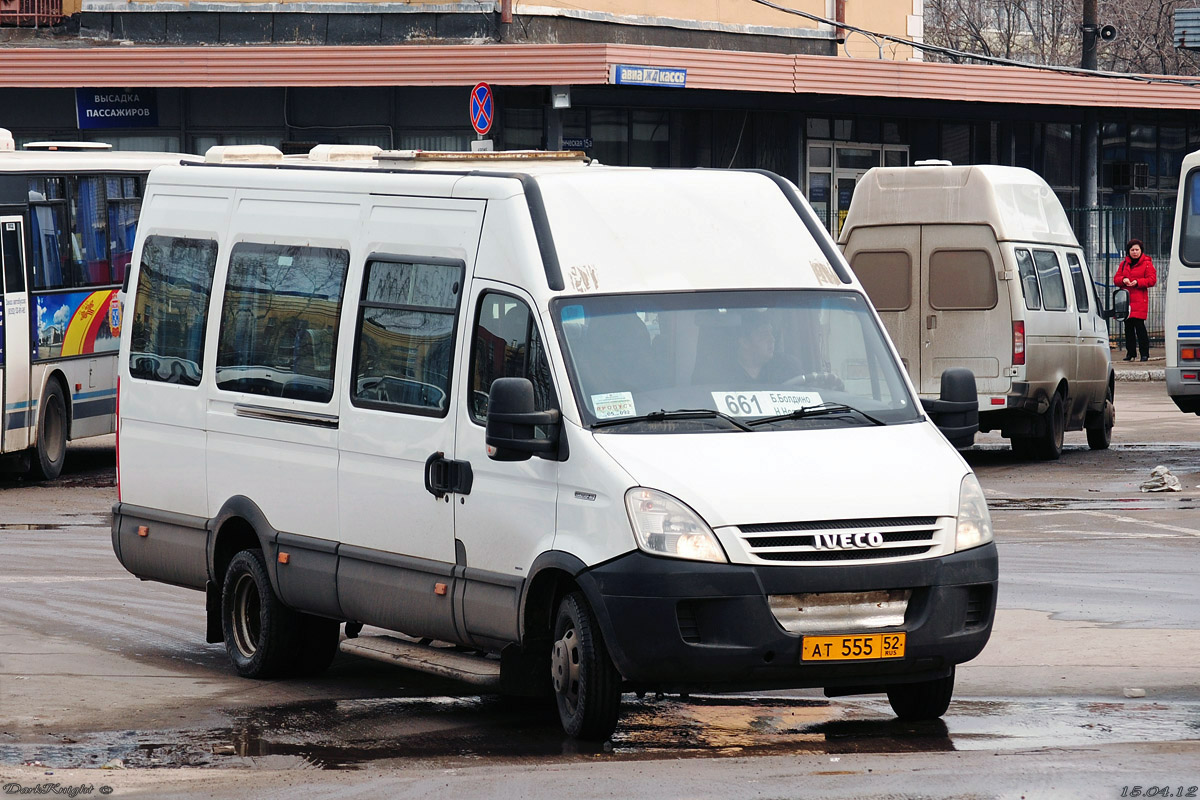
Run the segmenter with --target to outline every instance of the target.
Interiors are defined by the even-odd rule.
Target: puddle
[[[621,723],[611,741],[599,744],[574,742],[563,736],[554,717],[542,709],[491,698],[403,698],[311,702],[231,714],[230,725],[213,729],[125,732],[62,738],[40,745],[17,744],[0,735],[0,764],[16,764],[37,760],[51,767],[97,767],[117,757],[129,768],[170,766],[337,770],[415,764],[450,767],[484,760],[510,764],[672,758],[808,754],[903,753],[1054,748],[1148,741],[1180,741],[1200,738],[1200,703],[1108,702],[1089,700],[966,700],[954,702],[943,720],[907,724],[894,718],[883,698],[827,700],[756,696],[695,696],[690,699],[638,700],[629,694],[623,704]]]
[[[96,518],[90,521],[84,522],[31,523],[0,523],[0,532],[7,531],[61,531],[73,528],[95,528],[99,527],[108,528],[112,525],[108,519]]]
[[[989,509],[993,511],[1033,511],[1056,510],[1098,511],[1168,511],[1173,510],[1194,511],[1199,507],[1195,498],[1179,496],[1173,493],[1147,493],[1129,497],[1084,498],[1049,497],[1033,498],[987,498]]]

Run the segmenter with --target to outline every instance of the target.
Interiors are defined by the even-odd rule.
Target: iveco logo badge
[[[876,548],[884,544],[882,534],[878,532],[865,533],[817,534],[814,538],[815,548],[819,550],[839,549]]]

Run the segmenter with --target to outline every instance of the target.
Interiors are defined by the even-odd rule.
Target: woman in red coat
[[[1148,315],[1148,288],[1155,285],[1157,276],[1150,256],[1144,253],[1143,243],[1137,239],[1131,239],[1127,244],[1127,257],[1122,260],[1114,277],[1115,286],[1128,290],[1130,303],[1129,315],[1125,321],[1125,338],[1127,354],[1124,360],[1131,361],[1137,356],[1137,348],[1141,350],[1141,361],[1147,361],[1149,356],[1149,340],[1145,322]]]

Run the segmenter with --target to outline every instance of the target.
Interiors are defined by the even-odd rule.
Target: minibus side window
[[[1036,271],[1032,257],[1028,250],[1018,249],[1015,252],[1026,306],[1027,310],[1041,310],[1041,295]]]
[[[190,386],[198,386],[202,375],[205,331],[218,248],[217,243],[211,240],[152,235],[145,238],[143,246],[131,324],[129,371],[133,378]]]
[[[231,253],[217,349],[217,388],[222,390],[327,403],[332,398],[337,329],[349,257],[348,251],[340,249],[241,242],[235,245]]]
[[[1080,312],[1088,312],[1090,309],[1088,285],[1091,281],[1084,273],[1078,257],[1073,253],[1067,253],[1067,260],[1071,274],[1073,289],[1077,307]]]
[[[367,265],[357,327],[352,402],[358,406],[411,413],[446,416],[453,359],[454,334],[464,269],[462,262],[412,263],[370,261]]]
[[[536,411],[557,407],[557,403],[543,342],[528,306],[520,300],[511,296],[488,292],[480,300],[473,340],[470,411],[473,420],[481,424],[486,423],[488,398],[492,382],[499,377],[526,377],[533,383]]]
[[[1065,287],[1062,276],[1061,267],[1056,253],[1052,251],[1040,250],[1034,250],[1034,256],[1045,310],[1062,311],[1068,309]]]

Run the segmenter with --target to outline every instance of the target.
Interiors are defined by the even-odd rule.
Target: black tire
[[[1024,460],[1029,460],[1036,457],[1035,446],[1035,441],[1032,437],[1012,436],[1010,441],[1013,454],[1018,458]]]
[[[1111,443],[1112,431],[1115,421],[1115,409],[1113,388],[1111,383],[1106,392],[1105,406],[1102,412],[1090,414],[1085,428],[1090,449],[1095,450],[1103,450],[1108,449]]]
[[[222,627],[226,649],[239,675],[259,679],[279,677],[295,673],[301,649],[301,620],[295,612],[283,605],[274,592],[268,576],[265,559],[261,550],[253,549],[238,552],[229,563],[222,589],[221,613]]]
[[[338,651],[341,637],[341,626],[340,621],[298,613],[300,625],[300,649],[293,674],[299,677],[312,677],[324,672],[331,664]]]
[[[554,640],[551,661],[551,674],[560,720],[565,731],[571,737],[587,740],[602,741],[610,737],[616,726],[619,713],[621,678],[610,659],[598,625],[582,593],[573,591],[561,600],[555,617]]]
[[[923,721],[937,719],[944,715],[952,698],[955,676],[954,667],[949,675],[943,678],[913,683],[893,685],[886,690],[891,707],[898,718],[905,721]]]
[[[35,477],[44,480],[54,480],[61,474],[65,459],[68,429],[66,406],[62,385],[56,380],[51,380],[47,385],[38,412],[36,456],[31,467]]]
[[[1043,430],[1034,440],[1035,452],[1038,458],[1045,460],[1057,460],[1061,456],[1066,425],[1066,407],[1062,394],[1056,392],[1051,401],[1043,422]]]

